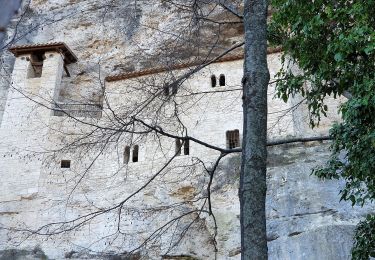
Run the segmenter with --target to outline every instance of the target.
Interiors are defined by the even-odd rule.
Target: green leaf
[[[340,53],[336,53],[334,57],[335,60],[339,62],[343,60],[343,55]]]

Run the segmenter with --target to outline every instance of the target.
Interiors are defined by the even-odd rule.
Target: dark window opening
[[[219,80],[219,85],[221,86],[225,86],[226,82],[225,81],[225,75],[221,74]]]
[[[177,94],[178,88],[178,83],[176,82],[172,84],[172,94]]]
[[[169,86],[165,86],[163,87],[164,93],[165,96],[169,96]]]
[[[177,156],[181,155],[181,145],[182,147],[181,142],[179,139],[176,139],[175,142],[175,153]]]
[[[184,143],[184,155],[189,155],[189,140],[185,140]]]
[[[128,164],[130,157],[130,147],[128,146],[126,146],[124,152],[124,164]]]
[[[228,149],[232,149],[238,147],[240,147],[239,132],[239,130],[235,129],[237,130],[227,131],[226,133],[227,143],[227,147]]]
[[[35,53],[31,55],[29,59],[29,63],[27,75],[27,78],[40,78],[42,75],[43,63],[44,57],[44,53]]]
[[[138,162],[138,158],[139,146],[137,145],[135,145],[133,149],[132,161],[134,162]]]
[[[71,165],[71,161],[69,160],[61,160],[61,168],[70,168]]]
[[[216,87],[217,81],[216,82],[216,77],[217,76],[213,75],[211,77],[211,85],[212,87]]]

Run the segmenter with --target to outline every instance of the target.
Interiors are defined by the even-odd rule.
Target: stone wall
[[[218,248],[217,259],[238,259],[240,255],[238,185],[240,161],[238,155],[232,155],[222,161],[215,176],[212,189],[212,204],[217,226],[216,236],[213,219],[204,213],[197,213],[203,204],[209,178],[196,158],[200,158],[208,168],[216,159],[219,153],[195,143],[190,143],[190,155],[180,155],[165,167],[176,152],[174,139],[153,135],[138,135],[118,134],[117,142],[110,142],[104,146],[99,143],[87,145],[88,140],[97,140],[100,136],[90,137],[75,147],[72,142],[95,130],[110,127],[114,120],[112,110],[126,120],[126,113],[147,98],[147,89],[141,88],[146,82],[164,79],[170,75],[156,74],[147,77],[108,83],[105,94],[107,100],[101,118],[83,118],[57,117],[48,109],[35,105],[35,101],[25,97],[14,91],[10,92],[0,132],[2,136],[1,156],[2,178],[8,180],[2,186],[0,215],[2,227],[20,229],[21,231],[2,229],[0,244],[5,255],[15,249],[30,253],[37,246],[48,258],[99,258],[124,257],[162,226],[188,212],[192,212],[164,231],[157,243],[150,243],[133,253],[144,259],[159,259],[163,254],[167,257],[189,256],[201,259],[215,259],[215,242]],[[267,214],[268,224],[270,259],[341,259],[349,255],[354,226],[370,208],[353,209],[346,203],[339,203],[338,192],[342,184],[334,181],[323,182],[310,175],[312,167],[324,163],[329,154],[327,143],[311,143],[310,144],[286,145],[269,149]],[[219,147],[226,147],[226,130],[242,129],[241,94],[239,90],[242,68],[241,60],[213,64],[187,80],[170,100],[165,101],[163,113],[159,115],[160,125],[164,130],[179,134],[175,121],[163,120],[176,110],[167,104],[180,103],[180,121],[187,127],[189,135]],[[62,71],[60,56],[46,55],[45,68],[40,79],[26,79],[27,61],[24,56],[17,58],[13,78],[14,83],[28,93],[37,93],[34,98],[42,103],[54,97],[59,87]],[[292,104],[273,99],[274,93],[270,87],[269,96],[269,140],[311,134],[296,132],[298,124],[305,124],[305,120],[293,121],[296,113],[303,113],[304,106],[291,110]],[[161,169],[162,173],[149,185],[127,201],[122,208],[121,222],[117,222],[119,212],[115,209],[101,214],[70,231],[72,225],[79,223],[82,216],[89,216],[100,209],[109,209],[137,190]],[[125,146],[140,146],[139,162],[124,164],[123,154]],[[226,75],[226,86],[211,87],[209,78],[213,75]],[[268,59],[272,76],[280,66],[278,54],[271,54]],[[31,234],[25,230],[37,230],[47,224],[62,222],[39,230],[40,233],[58,231],[54,236],[35,235],[25,240]],[[60,167],[61,160],[71,160],[71,168],[65,169]],[[139,117],[145,118],[155,115],[152,108]],[[334,234],[337,239],[330,244],[326,240]],[[325,133],[328,125],[322,125],[318,133]],[[188,227],[188,231],[181,240],[178,235]],[[187,71],[182,70],[172,72],[177,76]],[[177,246],[167,249],[177,241]],[[117,227],[123,232],[118,234]]]
[[[310,175],[311,168],[324,162],[329,154],[327,144],[314,143],[306,145],[282,146],[269,149],[269,157],[267,206],[268,232],[270,259],[349,259],[353,231],[356,224],[367,212],[371,211],[371,207],[359,208],[338,200],[338,192],[344,183],[333,181],[321,181]],[[68,172],[64,172],[62,181],[57,172],[45,180],[38,194],[33,197],[2,203],[1,213],[2,225],[10,226],[36,228],[53,221],[75,217],[87,212],[92,204],[96,206],[107,204],[103,201],[122,196],[131,190],[127,185],[138,185],[142,183],[133,178],[124,183],[120,180],[107,182],[97,176],[95,180],[86,181],[73,197],[70,207],[66,208],[66,197],[69,190],[65,190]],[[239,160],[235,156],[224,160],[214,181],[213,194],[213,211],[218,225],[217,244],[218,250],[217,255],[218,259],[239,259],[239,206],[237,202]],[[69,254],[76,258],[91,258],[110,259],[94,251],[122,252],[132,248],[141,241],[132,239],[130,244],[120,247],[110,247],[96,240],[111,231],[111,223],[115,221],[115,215],[111,214],[90,223],[90,225],[73,232],[48,238],[37,236],[31,240],[24,241],[21,248],[31,250],[38,245],[49,258],[62,259]],[[135,211],[124,226],[132,236],[142,236],[146,224],[149,230],[170,218],[171,211],[154,215],[151,221],[135,213],[137,207],[143,208],[148,205],[160,205],[192,198],[201,187],[191,180],[181,180],[171,177],[167,179],[179,184],[170,185],[157,181],[133,200],[128,207]],[[182,242],[170,255],[188,255],[200,259],[213,259],[215,254],[212,244],[212,222],[208,216],[202,216],[196,227],[191,229]],[[15,243],[25,238],[25,234],[4,231],[0,232],[7,241],[1,241],[1,248],[15,248]],[[145,259],[158,259],[163,252],[155,248],[140,251]],[[94,252],[83,249],[90,245]],[[107,165],[106,160],[99,160]]]
[[[27,78],[30,63],[27,56],[18,57],[15,63],[12,78],[12,85],[9,91],[2,122],[0,130],[1,142],[0,152],[2,156],[0,163],[1,170],[0,175],[2,179],[7,181],[2,183],[2,190],[0,197],[2,201],[10,201],[24,197],[28,197],[38,192],[38,183],[42,161],[42,156],[39,154],[46,151],[47,147],[46,136],[48,131],[51,114],[49,101],[54,95],[55,88],[60,85],[62,68],[62,59],[58,53],[46,53],[46,59],[44,62],[42,77],[36,78]]]
[[[212,204],[217,226],[216,237],[213,218],[204,213],[197,213],[202,207],[209,178],[201,163],[210,168],[219,153],[190,141],[190,154],[178,156],[165,167],[176,153],[175,140],[151,133],[144,135],[111,132],[111,127],[118,126],[112,110],[126,122],[130,110],[138,107],[155,88],[155,84],[182,74],[191,68],[126,80],[105,83],[103,110],[101,118],[53,116],[51,101],[66,103],[103,101],[103,81],[104,75],[156,66],[158,54],[164,47],[163,36],[151,28],[160,28],[167,32],[183,24],[183,20],[162,4],[142,4],[134,6],[132,1],[107,9],[105,1],[51,1],[39,0],[31,2],[18,32],[25,33],[32,24],[38,24],[37,29],[26,34],[19,43],[33,42],[64,41],[78,55],[78,63],[69,65],[70,78],[63,71],[60,55],[47,54],[41,79],[26,79],[27,56],[16,58],[12,79],[13,84],[7,93],[8,85],[2,90],[7,98],[0,128],[0,176],[2,180],[0,192],[0,259],[65,259],[161,259],[215,259],[215,242],[217,246],[217,259],[240,259],[238,181],[240,160],[238,155],[227,156],[219,165],[212,187]],[[308,143],[269,147],[267,209],[269,250],[271,259],[346,259],[349,255],[354,226],[372,207],[354,208],[344,202],[339,202],[339,191],[343,183],[335,181],[321,181],[310,175],[312,168],[325,162],[329,155],[328,143]],[[181,125],[169,116],[175,112],[174,101],[178,104],[179,119],[188,130],[189,135],[222,148],[226,147],[226,130],[242,129],[241,83],[242,73],[242,60],[228,62],[214,63],[185,81],[176,94],[169,98],[163,96],[139,117],[152,122],[156,117],[162,129],[178,135],[184,134]],[[337,111],[338,101],[329,100],[329,118],[324,119],[320,127],[313,130],[308,128],[308,116],[305,105],[294,107],[302,99],[296,96],[287,103],[274,98],[275,91],[272,84],[269,89],[269,140],[305,136],[326,135],[331,123],[339,118]],[[160,238],[127,255],[162,226],[182,214],[188,214],[164,231]],[[162,171],[149,185],[124,203],[120,216],[117,208],[102,213],[91,219],[89,215],[116,206],[159,172]],[[124,164],[124,148],[139,145],[139,162]],[[267,56],[272,78],[280,67],[280,53]],[[211,87],[210,75],[226,75],[226,86]],[[235,28],[226,32],[227,41],[234,42],[240,38],[240,30]],[[193,50],[188,48],[183,51],[169,50],[181,60],[188,59]],[[61,160],[71,160],[71,168],[61,168]],[[41,233],[56,232],[54,236],[30,234],[31,230]],[[155,113],[155,108],[164,103],[159,113]],[[88,220],[81,226],[80,220]]]

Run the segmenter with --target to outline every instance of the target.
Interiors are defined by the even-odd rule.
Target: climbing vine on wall
[[[344,96],[349,99],[340,107],[342,122],[335,124],[330,132],[333,141],[331,146],[332,154],[327,164],[313,172],[320,178],[337,179],[345,179],[345,185],[341,192],[341,199],[351,201],[352,205],[358,205],[362,206],[366,203],[372,203],[375,199],[375,67],[375,0],[359,1],[345,0],[341,1],[327,0],[304,1],[296,0],[272,0],[271,4],[273,8],[273,13],[269,28],[269,41],[275,45],[281,45],[284,51],[283,58],[283,68],[278,74],[279,80],[277,84],[278,96],[286,100],[291,96],[298,93],[305,97],[308,103],[311,125],[316,126],[328,110],[325,100],[327,96]],[[364,221],[359,224],[356,231],[354,247],[352,253],[353,259],[367,259],[371,256],[375,256],[375,215],[369,215]],[[297,72],[290,69],[294,64],[301,69]]]

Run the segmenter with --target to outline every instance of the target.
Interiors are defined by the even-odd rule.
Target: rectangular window
[[[164,94],[165,96],[169,96],[169,86],[168,85],[163,87]]]
[[[175,152],[176,156],[182,155],[181,154],[181,141],[179,139],[175,139]]]
[[[132,160],[132,162],[138,162],[138,158],[139,160],[138,156],[139,150],[139,146],[137,145],[135,145],[133,149]]]
[[[190,153],[189,148],[189,140],[185,140],[184,143],[184,155],[189,155],[189,151]]]
[[[173,82],[172,87],[171,85],[172,90],[172,94],[174,95],[177,94],[178,90],[178,82]]]
[[[27,75],[27,78],[40,78],[42,75],[43,63],[44,57],[44,53],[35,53],[37,54],[32,54],[29,59],[29,63]]]
[[[232,149],[238,147],[240,147],[240,141],[239,134],[239,130],[236,129],[236,130],[227,131],[226,134],[227,147],[228,149]]]
[[[124,152],[124,164],[128,164],[129,163],[130,155],[130,147],[128,146],[126,146]]]
[[[221,74],[219,80],[219,85],[221,86],[225,86],[226,85],[225,80],[225,75]]]
[[[61,160],[61,168],[70,168],[71,165],[71,161],[69,160]]]

